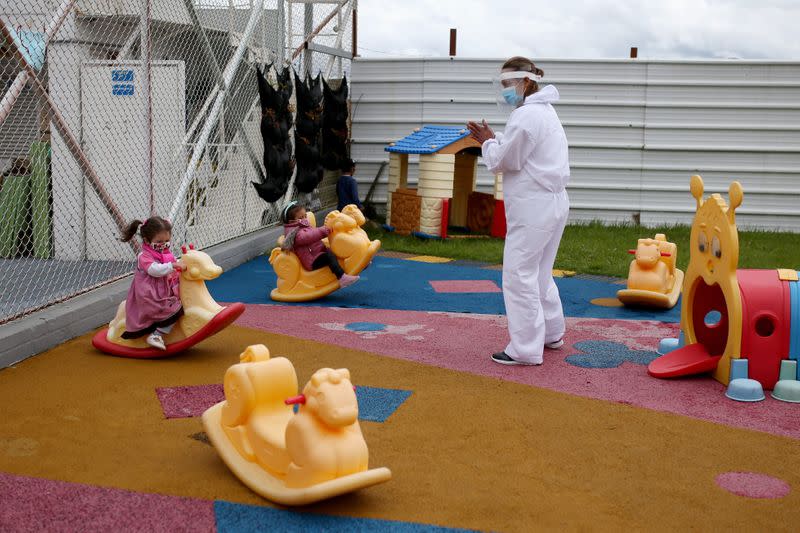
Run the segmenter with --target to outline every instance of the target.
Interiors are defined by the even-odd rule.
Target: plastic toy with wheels
[[[277,287],[269,294],[274,301],[297,302],[314,300],[326,296],[339,288],[339,282],[328,266],[310,272],[303,269],[299,259],[292,251],[284,251],[279,247],[283,240],[282,235],[278,241],[278,246],[272,250],[269,260],[278,276]],[[367,221],[356,205],[348,205],[341,211],[333,211],[327,215],[324,224],[332,230],[325,242],[337,257],[346,274],[357,275],[368,266],[379,249],[381,244],[379,240],[370,241],[368,236],[361,226]],[[308,217],[312,226],[316,226],[314,214],[308,211]]]
[[[144,337],[133,339],[124,339],[120,337],[125,330],[125,300],[118,306],[116,316],[111,321],[108,327],[96,333],[92,340],[93,346],[99,350],[113,355],[136,358],[156,358],[170,356],[185,350],[222,330],[236,320],[246,310],[242,303],[235,303],[225,307],[218,305],[210,295],[205,285],[205,281],[214,279],[222,273],[222,268],[216,265],[208,255],[190,245],[189,249],[183,246],[181,259],[186,267],[181,273],[179,289],[181,301],[184,313],[170,333],[164,336],[166,350],[160,350],[147,345]]]
[[[675,306],[679,297],[683,283],[684,273],[676,268],[677,254],[677,246],[673,243],[667,242],[664,234],[657,234],[654,239],[638,239],[637,250],[629,250],[635,257],[630,266],[626,289],[618,291],[617,298],[626,305],[633,306],[662,308],[669,309]]]
[[[284,357],[270,358],[270,352],[263,344],[248,347],[240,356],[241,362],[230,367],[224,377],[225,400],[209,408],[202,416],[204,430],[225,463],[244,484],[264,498],[283,505],[304,505],[384,482],[392,477],[388,468],[368,469],[368,450],[358,422],[358,402],[347,369],[322,369],[315,372],[299,396],[297,377],[292,363]],[[299,404],[298,412],[294,412],[293,404]]]
[[[789,381],[790,370],[798,366],[784,364],[800,358],[800,290],[797,270],[737,270],[739,249],[738,233],[735,221],[735,211],[743,202],[742,186],[734,181],[729,188],[730,207],[718,193],[703,199],[703,181],[698,175],[691,178],[691,191],[698,205],[691,230],[689,263],[684,280],[681,313],[681,327],[684,343],[674,343],[677,347],[650,363],[647,371],[655,377],[666,378],[709,372],[723,384],[737,386],[728,396],[741,400],[760,398],[756,391],[743,392],[742,386],[757,382],[763,389],[771,390],[779,380]],[[793,394],[783,393],[794,386],[783,383],[776,399],[794,398]],[[800,378],[795,372],[794,380]],[[736,367],[732,377],[732,366]]]

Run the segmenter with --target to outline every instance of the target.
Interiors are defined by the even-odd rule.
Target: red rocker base
[[[136,348],[120,345],[107,340],[108,328],[104,328],[96,333],[92,340],[92,344],[96,349],[109,354],[122,357],[146,359],[162,358],[171,356],[186,350],[209,337],[214,335],[235,321],[245,311],[245,306],[241,303],[234,303],[225,307],[210,321],[193,335],[177,342],[167,345],[165,351],[154,348]]]

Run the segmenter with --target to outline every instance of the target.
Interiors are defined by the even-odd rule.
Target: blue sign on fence
[[[112,91],[112,95],[119,96],[130,96],[134,94],[134,87],[133,83],[134,77],[134,71],[131,69],[116,69],[111,71]],[[118,83],[120,82],[130,82],[128,83]]]
[[[112,95],[119,96],[129,96],[134,94],[134,88],[133,84],[112,84]]]
[[[134,79],[134,71],[130,69],[126,69],[122,70],[112,70],[112,82],[132,82]]]

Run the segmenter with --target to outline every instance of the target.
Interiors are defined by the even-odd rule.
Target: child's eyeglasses
[[[167,242],[159,243],[152,243],[152,245],[151,245],[153,249],[160,252],[165,250],[169,248],[172,242],[168,241]]]

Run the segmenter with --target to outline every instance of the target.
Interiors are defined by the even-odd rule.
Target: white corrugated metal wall
[[[702,174],[708,192],[726,192],[730,181],[739,179],[745,190],[744,205],[737,211],[739,226],[800,230],[800,62],[746,61],[544,60],[536,63],[546,72],[543,82],[557,86],[562,98],[556,108],[566,130],[570,145],[572,176],[569,188],[573,220],[631,221],[636,216],[646,225],[690,221],[695,206],[688,187],[691,174]],[[467,120],[484,118],[499,131],[508,117],[496,106],[492,79],[503,60],[440,58],[434,59],[357,59],[352,63],[353,139],[352,156],[357,162],[362,195],[366,192],[382,161],[389,161],[383,147],[424,124],[463,125]],[[480,190],[491,192],[492,178],[481,165],[478,182]],[[385,202],[386,170],[374,199]],[[409,171],[412,184],[416,181],[416,161],[412,160]]]

